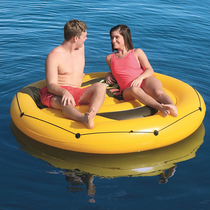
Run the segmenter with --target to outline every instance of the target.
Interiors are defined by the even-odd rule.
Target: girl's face
[[[114,49],[118,49],[123,48],[125,47],[124,38],[119,32],[120,31],[113,31],[111,34],[111,42],[113,46]]]

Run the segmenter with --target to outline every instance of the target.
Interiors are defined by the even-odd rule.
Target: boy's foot
[[[89,110],[84,116],[84,123],[83,124],[87,126],[87,128],[91,129],[94,128],[94,122],[93,121],[95,117],[95,113],[93,109]]]

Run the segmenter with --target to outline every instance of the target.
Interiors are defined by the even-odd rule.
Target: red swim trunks
[[[75,101],[76,105],[77,106],[82,104],[79,104],[79,100],[80,98],[83,94],[86,89],[87,88],[76,88],[69,86],[59,86],[69,91],[72,95]],[[39,92],[40,97],[41,99],[41,103],[46,106],[51,107],[50,105],[50,101],[53,96],[55,96],[55,95],[49,92],[48,91],[47,87],[46,86],[42,88]]]

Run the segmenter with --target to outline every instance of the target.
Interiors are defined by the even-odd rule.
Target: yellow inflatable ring
[[[67,150],[86,153],[107,154],[111,154],[130,153],[144,151],[167,146],[179,141],[185,138],[194,132],[200,125],[204,119],[206,108],[203,98],[193,87],[177,79],[161,74],[156,73],[155,76],[162,82],[164,90],[173,100],[177,107],[179,115],[175,118],[171,116],[163,117],[159,112],[136,101],[125,102],[118,96],[114,90],[117,87],[107,87],[107,92],[105,101],[94,121],[95,125],[94,129],[88,129],[80,123],[64,118],[61,111],[48,108],[42,106],[39,99],[38,90],[46,85],[45,80],[39,81],[29,85],[17,92],[12,101],[10,111],[12,119],[16,126],[26,135],[38,141],[51,146]],[[85,74],[83,81],[83,87],[90,85],[95,82],[99,81],[103,82],[107,72]],[[88,106],[83,105],[76,107],[83,113],[87,112]]]

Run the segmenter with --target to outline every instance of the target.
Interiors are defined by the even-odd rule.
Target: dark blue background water
[[[0,15],[0,86],[1,110],[0,119],[1,123],[0,138],[0,209],[76,209],[80,210],[87,209],[114,210],[121,209],[168,209],[172,210],[181,209],[210,209],[210,170],[209,166],[210,158],[209,152],[210,142],[210,117],[209,113],[210,103],[209,87],[210,71],[210,21],[209,17],[210,5],[209,0],[193,1],[173,1],[169,0],[117,1],[112,0],[96,1],[85,0],[73,1],[61,0],[48,1],[1,0]],[[110,28],[118,24],[127,24],[131,29],[134,46],[144,49],[155,71],[169,75],[182,80],[196,88],[204,98],[207,108],[204,124],[206,132],[203,143],[197,152],[195,158],[177,164],[176,173],[169,180],[167,184],[159,184],[158,176],[120,177],[111,179],[95,177],[94,182],[96,188],[95,203],[87,202],[91,197],[87,194],[85,185],[80,186],[80,191],[75,193],[68,189],[69,184],[62,172],[64,170],[50,165],[46,162],[22,151],[10,129],[11,118],[9,113],[11,100],[17,91],[24,86],[44,78],[44,65],[45,59],[50,50],[63,42],[63,26],[69,19],[79,19],[85,21],[88,27],[88,38],[86,42],[86,63],[85,72],[109,71],[104,58],[111,50],[109,35]]]

